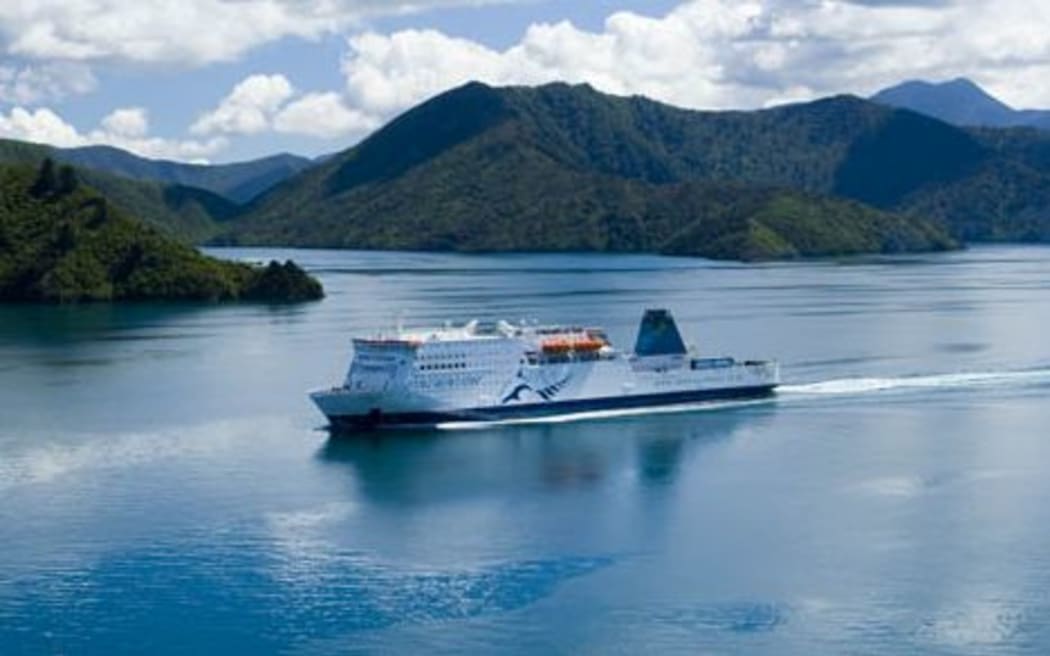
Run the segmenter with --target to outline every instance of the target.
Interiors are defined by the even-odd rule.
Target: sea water
[[[217,255],[252,260],[292,257],[322,279],[329,294],[323,302],[296,306],[151,304],[0,308],[0,654],[406,653],[723,654],[1045,654],[1050,646],[1050,248],[990,247],[948,254],[751,265],[646,256],[568,255],[462,255],[223,249]],[[770,400],[379,434],[331,441],[305,392],[342,380],[352,335],[473,318],[602,325],[626,348],[646,307],[671,308],[685,337],[706,355],[780,359],[786,386]]]

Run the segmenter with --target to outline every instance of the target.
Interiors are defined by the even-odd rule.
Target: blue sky
[[[400,112],[434,94],[473,78],[496,84],[538,84],[553,80],[588,82],[609,93],[646,95],[681,106],[700,108],[758,107],[842,92],[866,94],[903,79],[969,76],[1016,106],[1050,106],[1050,92],[1042,85],[1050,69],[1050,9],[1022,0],[410,0],[34,0],[29,4],[0,3],[0,136],[71,146],[107,142],[148,156],[188,160],[229,161],[288,151],[312,156],[350,146]]]
[[[239,81],[252,74],[284,73],[298,88],[308,91],[323,91],[341,87],[340,60],[347,50],[345,35],[329,34],[314,40],[287,38],[260,46],[240,60],[198,68],[119,65],[97,71],[100,92],[64,100],[60,105],[66,118],[77,125],[94,126],[115,107],[142,106],[147,108],[156,133],[177,137],[200,111],[218,103]],[[548,0],[514,5],[451,8],[396,17],[381,17],[369,20],[358,27],[388,33],[408,29],[435,29],[452,36],[474,40],[500,50],[512,46],[534,22],[568,20],[587,29],[600,29],[606,17],[617,10],[629,10],[658,17],[675,6],[675,0],[595,0],[591,2]],[[345,140],[270,133],[236,141],[222,159],[241,159],[287,151],[311,156],[336,150],[356,140],[356,134]]]

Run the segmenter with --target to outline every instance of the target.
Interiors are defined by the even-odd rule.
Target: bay
[[[1040,654],[1050,651],[1050,476],[1050,342],[1050,248],[998,246],[947,254],[747,265],[647,256],[571,255],[469,255],[220,249],[216,255],[252,260],[292,257],[323,280],[328,299],[298,306],[121,305],[0,307],[0,654],[369,653],[823,653]],[[779,358],[787,384],[774,400],[710,406],[692,411],[370,436],[331,441],[305,393],[342,379],[352,335],[449,320],[505,318],[604,325],[616,343],[628,347],[644,307],[670,307],[685,335],[707,354]]]

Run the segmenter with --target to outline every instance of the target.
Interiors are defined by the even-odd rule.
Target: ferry
[[[337,387],[311,393],[312,400],[336,430],[369,430],[387,427],[428,427],[455,422],[483,422],[567,415],[617,409],[635,409],[729,399],[759,398],[773,394],[780,381],[779,363],[768,360],[739,361],[730,357],[701,357],[694,347],[687,348],[669,310],[651,309],[643,314],[633,353],[615,349],[603,328],[576,326],[545,326],[520,323],[475,321],[426,330],[407,331],[400,328],[391,335],[353,339],[353,358],[344,381]]]

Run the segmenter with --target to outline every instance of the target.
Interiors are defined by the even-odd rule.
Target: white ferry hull
[[[354,340],[354,357],[342,387],[312,393],[311,398],[336,429],[432,425],[449,422],[489,421],[684,404],[725,399],[755,398],[771,394],[779,383],[779,365],[768,361],[737,362],[731,358],[700,358],[686,348],[669,313],[650,309],[643,318],[635,351],[627,354],[612,348],[602,330],[567,327],[517,327],[504,323],[481,327],[475,322],[461,328],[448,328],[420,333],[399,333],[397,337]]]
[[[656,408],[706,402],[765,398],[775,393],[777,383],[759,383],[747,386],[689,390],[624,396],[615,396],[496,406],[456,409],[411,409],[399,404],[385,404],[382,398],[363,399],[338,390],[317,392],[312,395],[313,400],[327,417],[332,428],[345,431],[368,430],[383,428],[431,427],[446,423],[475,422],[491,422],[513,419],[553,417],[592,412],[623,409]]]

